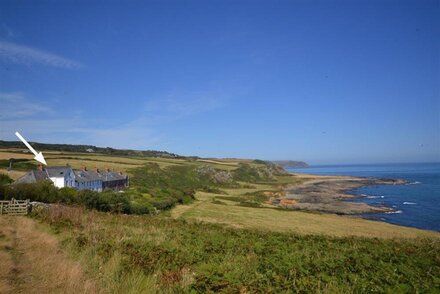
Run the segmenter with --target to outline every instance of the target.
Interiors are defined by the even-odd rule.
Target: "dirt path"
[[[100,293],[92,280],[86,277],[79,264],[70,259],[61,249],[56,238],[38,229],[35,222],[31,218],[24,217],[0,216],[0,293]]]

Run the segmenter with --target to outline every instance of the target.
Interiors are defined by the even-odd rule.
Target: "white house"
[[[49,179],[53,182],[55,186],[59,188],[68,187],[74,187],[75,183],[75,177],[74,172],[70,166],[65,166],[63,167],[48,167],[44,169]]]

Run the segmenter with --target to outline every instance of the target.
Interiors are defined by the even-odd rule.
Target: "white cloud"
[[[37,63],[49,66],[61,68],[71,69],[75,69],[83,67],[81,63],[62,57],[56,55],[51,53],[36,49],[16,44],[9,42],[0,41],[0,59],[6,60],[11,62],[30,65],[30,64]]]
[[[20,93],[0,93],[0,120],[13,119],[20,119],[35,116],[33,115],[46,114],[52,111],[50,108],[40,103],[36,103],[29,100],[25,98],[24,94]]]

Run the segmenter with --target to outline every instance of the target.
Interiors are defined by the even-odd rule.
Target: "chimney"
[[[122,172],[120,170],[119,175],[122,175]]]
[[[99,168],[95,167],[96,172],[99,173],[100,172]]]
[[[38,166],[38,170],[41,171],[43,171],[43,167],[42,164],[39,164]]]
[[[83,168],[83,171],[87,171],[87,167],[85,165]]]
[[[107,172],[110,172],[110,170],[111,169],[107,168]]]

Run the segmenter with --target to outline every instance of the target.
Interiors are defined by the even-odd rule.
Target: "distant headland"
[[[279,160],[277,161],[270,161],[273,163],[281,166],[284,168],[302,168],[309,167],[309,165],[305,162],[301,161],[285,160]]]

